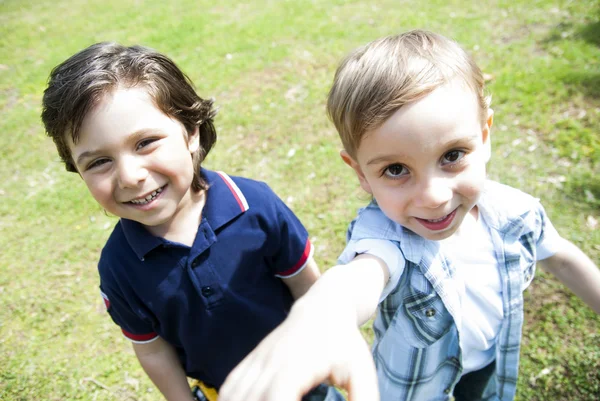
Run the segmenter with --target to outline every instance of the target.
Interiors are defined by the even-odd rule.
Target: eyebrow
[[[93,151],[86,151],[80,154],[77,159],[76,161],[76,165],[81,165],[83,160],[87,158],[91,158],[103,152],[100,151],[102,150],[95,150]]]
[[[401,160],[408,158],[410,158],[410,156],[401,153],[399,154],[387,154],[373,158],[366,163],[368,165],[378,164],[383,162],[387,162]],[[473,135],[468,137],[463,137],[456,139],[450,141],[443,145],[443,149],[450,149],[466,142],[471,143],[477,139],[478,135]]]
[[[160,130],[152,128],[142,128],[132,133],[127,137],[127,141],[131,141],[135,142],[141,137],[145,135],[157,134],[161,132]],[[95,149],[97,150],[86,151],[82,153],[78,156],[76,161],[76,165],[80,165],[85,158],[92,158],[104,152],[103,149]]]
[[[367,164],[368,165],[378,164],[383,162],[396,161],[399,159],[402,159],[407,158],[403,155],[394,154],[392,155],[384,155],[376,157],[368,161]]]

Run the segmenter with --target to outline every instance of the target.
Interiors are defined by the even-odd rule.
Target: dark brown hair
[[[157,108],[168,116],[181,122],[190,136],[199,127],[200,149],[192,156],[195,167],[192,190],[199,191],[206,188],[206,183],[200,173],[200,165],[216,141],[217,137],[213,121],[216,112],[211,99],[205,100],[198,96],[190,79],[167,57],[149,48],[138,46],[126,47],[116,43],[103,42],[95,44],[75,54],[52,70],[43,98],[43,108],[41,116],[47,133],[54,141],[60,156],[65,164],[67,171],[77,172],[67,141],[69,134],[74,144],[78,141],[82,123],[86,115],[107,95],[119,87],[144,87],[154,101]]]

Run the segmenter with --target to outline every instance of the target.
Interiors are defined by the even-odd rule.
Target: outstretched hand
[[[379,401],[379,396],[374,363],[368,347],[353,319],[344,319],[337,313],[312,313],[309,309],[296,304],[289,317],[257,346],[230,374],[221,388],[219,397],[219,401],[298,401],[314,387],[324,381],[347,390],[350,401]]]

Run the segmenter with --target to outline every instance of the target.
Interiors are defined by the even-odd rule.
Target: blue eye
[[[404,166],[400,164],[393,164],[387,167],[386,167],[383,174],[390,178],[397,178],[402,176],[408,173],[408,171],[405,166]]]

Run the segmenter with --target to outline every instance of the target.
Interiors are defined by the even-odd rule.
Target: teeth
[[[428,220],[429,222],[433,222],[433,223],[442,221],[448,216],[444,216],[444,217],[437,219]]]
[[[154,199],[158,194],[162,192],[162,188],[159,188],[148,195],[144,198],[131,200],[130,203],[141,205],[147,204],[148,203]]]

